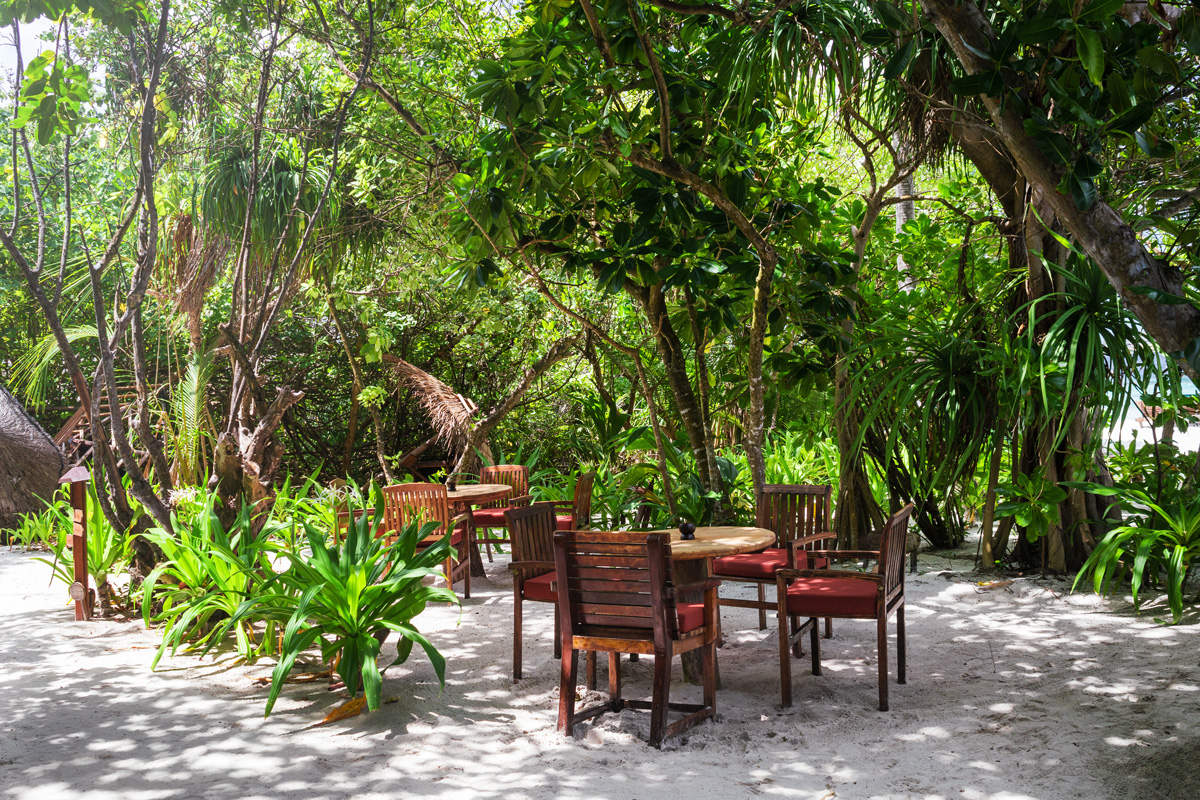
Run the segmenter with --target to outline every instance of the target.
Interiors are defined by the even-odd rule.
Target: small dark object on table
[[[687,541],[694,540],[695,536],[694,532],[696,528],[695,524],[689,521],[680,522],[679,528],[681,535],[681,540]]]

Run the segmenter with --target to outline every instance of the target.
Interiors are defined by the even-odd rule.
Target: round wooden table
[[[464,512],[471,506],[476,506],[507,498],[512,493],[512,487],[505,484],[492,484],[457,484],[454,490],[447,489],[447,496],[456,514]],[[469,556],[471,563],[471,571],[472,577],[483,577],[485,573],[479,552],[477,542],[472,541],[469,548]]]
[[[682,585],[698,582],[711,576],[712,558],[758,551],[775,543],[776,535],[770,530],[754,527],[732,526],[697,527],[694,540],[682,541],[678,530],[663,530],[671,534],[671,550],[675,584]],[[699,685],[701,673],[701,651],[698,649],[681,655],[685,681]],[[686,602],[699,602],[703,600],[702,594],[691,594],[679,597]],[[718,661],[715,679],[719,688],[721,684]]]
[[[460,506],[467,506],[478,505],[506,498],[512,491],[512,487],[505,484],[458,484],[454,490],[447,489],[447,495],[450,502]]]

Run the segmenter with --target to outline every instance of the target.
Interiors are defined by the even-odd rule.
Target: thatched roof
[[[453,451],[461,451],[474,424],[474,416],[479,406],[468,398],[454,391],[452,387],[417,367],[395,356],[385,354],[382,359],[396,378],[398,384],[411,390],[428,415],[439,442],[443,443]],[[485,460],[491,461],[490,449],[485,441],[479,449]]]

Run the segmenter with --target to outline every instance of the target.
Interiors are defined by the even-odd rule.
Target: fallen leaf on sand
[[[1012,585],[1015,581],[1011,580],[1000,580],[1002,581],[979,582],[977,585],[978,590],[994,590],[1006,588]]]
[[[360,714],[366,709],[366,700],[365,695],[353,699],[336,708],[327,715],[317,726],[325,725]]]
[[[324,679],[328,677],[328,673],[302,673],[292,676],[287,677],[284,683],[308,683]],[[272,681],[271,676],[261,676],[259,677],[252,677],[251,681],[259,685],[269,685]]]

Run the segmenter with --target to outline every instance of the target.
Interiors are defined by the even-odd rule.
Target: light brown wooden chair
[[[503,543],[511,541],[508,536],[494,536],[492,529],[507,529],[508,525],[505,512],[516,498],[528,497],[530,488],[528,468],[522,465],[495,465],[482,468],[480,475],[480,483],[503,484],[512,487],[510,498],[490,502],[472,511],[477,540],[484,542],[489,562],[492,561],[492,543]]]
[[[889,518],[885,526],[879,551],[832,550],[814,551],[810,555],[828,559],[871,559],[877,562],[873,572],[827,569],[782,569],[776,572],[782,705],[786,708],[792,704],[790,653],[807,628],[811,636],[812,670],[814,675],[821,675],[819,636],[817,630],[817,618],[875,619],[877,624],[879,710],[888,711],[887,618],[895,613],[897,621],[898,683],[906,684],[906,643],[904,613],[904,563],[908,522],[914,507],[911,503]]]
[[[553,503],[556,511],[556,522],[557,530],[586,530],[590,528],[591,518],[591,505],[594,482],[596,474],[593,470],[579,476],[575,486],[572,501],[557,501]]]
[[[430,546],[450,531],[452,548],[457,554],[457,559],[448,556],[444,566],[450,588],[461,577],[464,585],[463,597],[470,598],[470,553],[473,536],[473,525],[470,511],[452,516],[452,508],[445,485],[433,483],[413,483],[388,486],[383,489],[385,534],[391,538],[406,524],[413,522],[420,524],[432,521],[439,523],[438,529],[419,544],[419,548]]]
[[[721,598],[718,604],[725,606],[757,609],[759,613],[759,630],[766,630],[767,611],[776,609],[776,603],[765,601],[765,586],[775,585],[775,571],[785,568],[822,568],[828,565],[827,559],[800,559],[797,550],[811,550],[820,542],[836,538],[836,534],[829,531],[831,485],[806,485],[766,484],[756,499],[756,526],[776,533],[776,545],[757,552],[715,558],[712,572],[724,581],[757,584],[757,600]],[[826,620],[826,637],[832,636],[832,621]]]
[[[562,645],[559,730],[571,737],[576,723],[608,711],[618,712],[626,707],[651,710],[650,744],[659,749],[664,739],[715,715],[715,645],[718,633],[716,591],[720,581],[714,578],[683,586],[674,586],[669,533],[563,531],[555,532],[555,574]],[[579,650],[609,652],[609,700],[576,713],[575,692]],[[703,704],[669,703],[671,667],[675,655],[703,647],[702,660]],[[655,661],[652,700],[626,700],[622,698],[619,653],[654,654]],[[703,603],[679,603],[677,596],[703,591]],[[683,718],[667,725],[667,709],[686,712]]]

